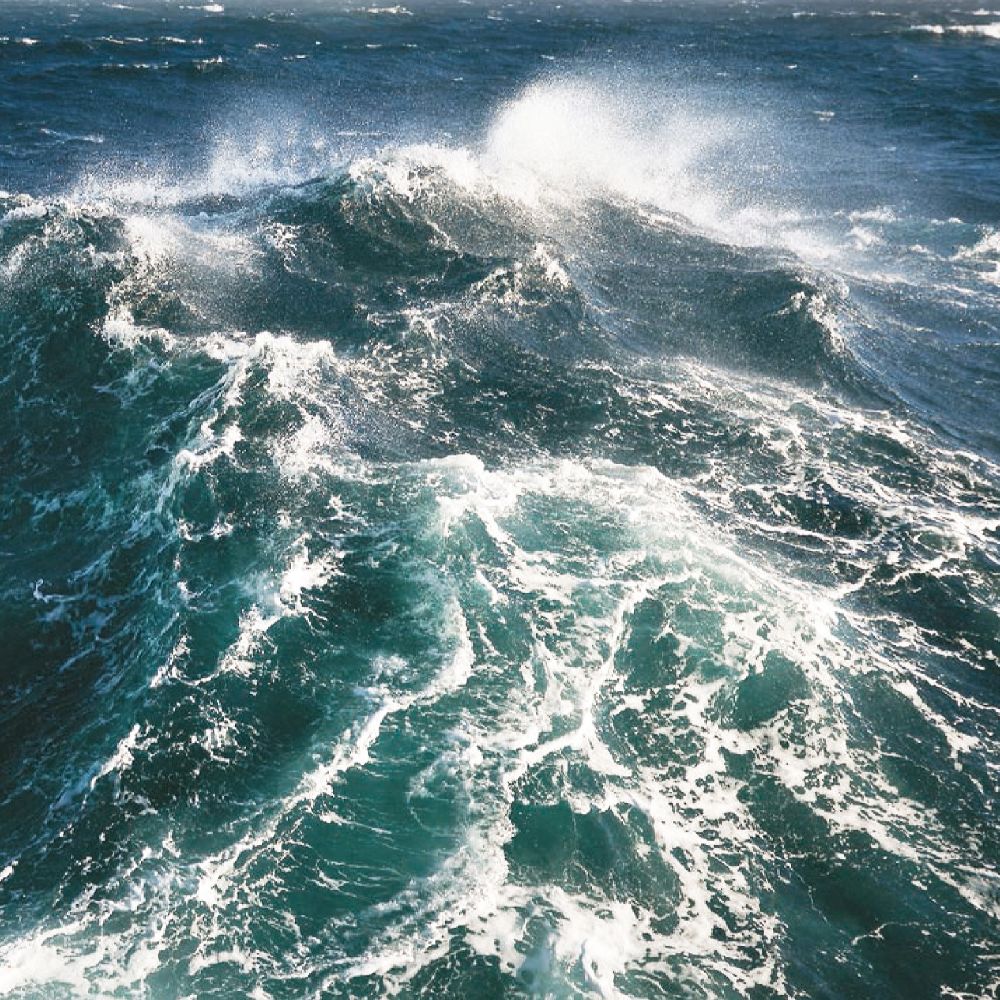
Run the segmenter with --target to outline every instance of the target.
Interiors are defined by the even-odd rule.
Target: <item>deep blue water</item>
[[[514,2],[47,2],[3,0],[0,24],[0,995],[16,997],[620,997],[983,998],[1000,990],[1000,738],[1000,10],[919,4]]]

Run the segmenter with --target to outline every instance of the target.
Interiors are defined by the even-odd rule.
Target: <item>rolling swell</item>
[[[525,146],[525,121],[550,126],[577,86],[534,89],[500,111],[482,148],[414,147],[359,159],[314,178],[244,187],[197,181],[109,192],[103,200],[6,198],[0,225],[2,338],[10,360],[3,391],[4,536],[28,541],[12,554],[2,627],[14,670],[4,675],[1,910],[4,990],[29,997],[41,989],[307,995],[753,995],[918,995],[927,987],[986,988],[996,919],[994,792],[998,470],[988,459],[933,436],[861,350],[880,318],[852,299],[842,274],[793,253],[779,222],[751,235],[722,202],[684,214],[694,182],[625,168],[601,91],[585,107],[612,138],[566,168],[562,143]]]

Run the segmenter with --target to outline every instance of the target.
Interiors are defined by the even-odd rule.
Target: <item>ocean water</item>
[[[2,0],[0,29],[0,995],[13,997],[852,998],[995,998],[1000,985],[1000,11],[967,4],[820,2],[423,2]]]

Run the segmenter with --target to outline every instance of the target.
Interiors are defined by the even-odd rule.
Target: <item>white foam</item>
[[[307,591],[323,587],[336,575],[341,554],[337,549],[328,549],[315,558],[308,557],[306,537],[300,537],[290,548],[290,553],[283,570],[277,580],[263,576],[247,583],[254,602],[241,615],[237,637],[221,656],[218,670],[249,676],[256,668],[255,657],[267,632],[283,617],[309,615],[309,608],[303,601],[303,594]]]
[[[17,203],[14,208],[8,210],[0,220],[0,224],[8,224],[12,222],[45,218],[49,213],[49,207],[44,201],[32,199],[29,195],[18,195],[16,199]]]
[[[101,335],[109,342],[127,349],[133,349],[140,344],[152,340],[160,343],[169,350],[177,343],[174,337],[169,331],[162,328],[145,326],[136,323],[133,314],[125,307],[120,305],[115,307],[108,313],[101,326]]]
[[[880,775],[878,761],[854,738],[848,676],[876,670],[948,739],[954,761],[978,747],[930,706],[917,665],[882,649],[882,639],[865,618],[842,607],[836,591],[787,578],[749,556],[688,505],[684,487],[651,468],[552,459],[491,470],[476,456],[462,455],[392,468],[395,480],[420,482],[434,495],[434,513],[421,545],[436,553],[420,572],[416,613],[440,638],[431,669],[414,685],[413,664],[393,655],[374,659],[353,723],[316,744],[291,791],[238,829],[226,848],[182,863],[172,894],[152,897],[157,921],[187,911],[198,942],[190,970],[225,961],[250,971],[256,958],[236,942],[226,919],[236,902],[264,905],[249,873],[286,850],[287,818],[306,810],[331,825],[345,824],[335,801],[346,774],[370,767],[388,727],[420,722],[420,713],[469,683],[478,669],[496,671],[502,697],[480,716],[472,699],[453,732],[430,735],[440,755],[411,781],[409,797],[446,795],[463,817],[454,844],[427,876],[413,878],[398,895],[363,914],[366,925],[382,927],[359,955],[317,960],[316,977],[341,990],[356,976],[377,976],[386,992],[402,989],[424,967],[447,954],[457,927],[471,947],[554,995],[574,989],[618,997],[620,976],[642,972],[699,989],[784,989],[780,921],[767,911],[763,834],[743,800],[743,783],[727,771],[726,752],[753,757],[754,764],[833,827],[867,835],[879,848],[947,881],[976,907],[990,906],[991,878],[973,865],[964,870],[934,811],[905,798]],[[597,810],[619,822],[639,812],[647,819],[653,840],[634,845],[639,856],[657,855],[674,882],[663,890],[663,909],[673,908],[677,925],[664,933],[649,906],[610,894],[599,878],[581,887],[516,876],[507,861],[512,806],[545,765],[561,776],[561,794],[578,815]],[[10,982],[66,981],[86,986],[120,962],[143,932],[95,945],[91,925],[62,927],[58,945],[41,936],[2,954]],[[626,692],[623,656],[636,608],[649,598],[673,612],[686,605],[710,611],[717,626],[676,637],[674,675],[652,682],[671,696],[656,708],[651,690]],[[253,646],[282,614],[308,614],[310,591],[333,580],[337,565],[312,554],[304,534],[249,591],[254,607],[230,653],[251,660]],[[787,388],[747,381],[742,405],[734,381],[721,405],[762,415],[794,440],[806,419],[849,421],[913,444],[905,426],[815,400],[807,404]],[[798,666],[806,681],[794,705],[744,732],[729,725],[719,707],[777,651]],[[493,615],[530,636],[526,662],[512,662],[483,643],[487,663],[476,660]],[[154,920],[122,982],[141,983],[156,965]],[[229,753],[232,726],[218,716],[198,736],[210,754]],[[632,712],[650,729],[628,755],[612,732]],[[271,343],[241,340],[218,350],[237,365],[252,352],[266,361]],[[133,729],[109,758],[104,772],[121,772],[142,735]],[[463,580],[491,592],[489,606],[470,608]],[[464,546],[470,528],[489,537],[490,554]],[[532,529],[541,522],[560,527],[541,548]],[[303,383],[278,377],[272,391],[296,395]],[[571,782],[569,764],[592,776],[583,788]],[[870,501],[892,506],[904,500],[889,490]],[[50,970],[24,964],[36,953],[52,963]],[[987,520],[950,530],[989,531]],[[668,613],[669,627],[681,632],[683,615]],[[661,755],[658,746],[690,748],[690,752]]]
[[[668,952],[711,964],[717,973],[732,977],[740,945],[757,938],[736,936],[731,952],[712,934],[719,920],[707,905],[709,891],[719,892],[758,932],[773,935],[741,874],[716,876],[701,821],[749,838],[753,831],[737,798],[738,784],[723,781],[725,766],[717,742],[670,799],[663,794],[659,774],[625,767],[603,739],[597,708],[615,679],[615,654],[622,644],[625,624],[637,603],[667,584],[684,586],[691,570],[678,569],[628,584],[625,579],[648,561],[650,548],[671,562],[688,560],[687,546],[675,557],[665,554],[695,529],[700,543],[707,541],[671,483],[652,470],[567,462],[494,472],[467,457],[424,463],[438,490],[442,534],[450,537],[468,518],[477,518],[504,553],[506,565],[502,585],[506,592],[574,607],[588,592],[603,605],[601,614],[577,615],[568,635],[543,613],[527,623],[537,635],[533,668],[523,672],[525,689],[511,689],[508,724],[486,731],[465,731],[470,751],[448,751],[440,763],[444,774],[473,771],[500,753],[507,761],[500,786],[491,789],[469,776],[463,782],[484,820],[472,827],[460,848],[424,883],[415,883],[398,902],[402,913],[418,906],[418,916],[387,932],[350,969],[352,975],[379,974],[396,989],[447,947],[447,929],[458,915],[477,951],[500,957],[505,967],[557,982],[577,969],[594,992],[614,996],[616,975]],[[598,801],[577,797],[574,809],[637,807],[651,817],[662,856],[684,887],[679,927],[669,941],[648,934],[653,915],[634,905],[575,894],[553,885],[523,886],[509,881],[503,846],[513,833],[505,814],[521,780],[542,762],[568,756],[581,759],[608,783]],[[588,508],[616,511],[643,536],[646,552],[621,552],[589,579],[560,570],[558,556],[523,552],[504,523],[514,519],[521,496],[545,496],[585,507],[576,513],[586,521]],[[708,729],[715,683],[689,690],[689,711],[703,732]],[[733,980],[746,989],[751,982],[780,982],[780,971],[770,962]],[[534,909],[547,928],[544,942],[530,948],[525,913]],[[704,818],[693,825],[689,814],[702,807]],[[733,566],[738,581],[747,568]],[[540,670],[544,678],[540,692],[535,679]],[[675,855],[682,845],[685,861]]]

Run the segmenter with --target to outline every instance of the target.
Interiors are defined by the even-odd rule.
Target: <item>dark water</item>
[[[5,2],[0,22],[0,993],[16,997],[987,997],[1000,984],[998,774],[1000,680],[1000,11],[832,4],[574,3],[442,4]]]

